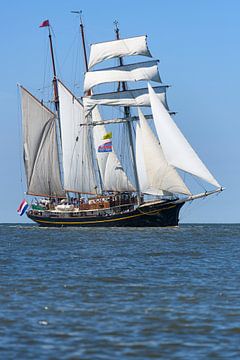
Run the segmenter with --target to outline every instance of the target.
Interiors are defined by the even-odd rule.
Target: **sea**
[[[185,224],[173,228],[43,228],[31,224],[0,224],[0,359],[68,359],[97,360],[198,359],[240,359],[240,224]]]

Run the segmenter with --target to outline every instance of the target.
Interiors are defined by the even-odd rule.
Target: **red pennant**
[[[46,27],[50,25],[49,22],[49,20],[46,20],[42,22],[39,27]]]

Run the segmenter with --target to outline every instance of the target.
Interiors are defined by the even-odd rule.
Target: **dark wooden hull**
[[[70,216],[66,213],[62,215],[55,216],[51,215],[46,216],[45,214],[39,215],[31,211],[27,211],[27,216],[32,220],[40,225],[49,227],[52,226],[56,227],[71,226],[98,227],[115,227],[113,226],[122,227],[156,227],[177,226],[179,219],[179,212],[184,203],[185,202],[163,202],[165,203],[160,203],[144,206],[128,212],[111,215],[92,215]]]

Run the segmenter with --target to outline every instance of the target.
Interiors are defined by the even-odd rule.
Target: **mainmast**
[[[85,69],[87,73],[88,71],[88,61],[86,47],[84,29],[84,27],[82,19],[82,11],[71,11],[71,13],[78,14],[80,18],[80,28],[82,43],[84,57]],[[99,161],[96,161],[97,165],[97,169],[99,178],[100,184],[101,193],[103,193],[103,183],[99,167],[98,162]],[[91,95],[91,91],[90,89],[87,93],[87,95]],[[92,137],[91,139],[91,145],[92,143]]]
[[[130,107],[128,106],[124,106],[124,112],[125,118],[129,119],[126,122],[129,136],[130,146],[131,153],[133,162],[133,166],[135,181],[136,185],[137,195],[138,204],[142,203],[141,202],[141,195],[139,181],[138,177],[136,159],[135,155],[133,139],[132,126],[130,119],[131,116],[130,111]],[[118,23],[117,21],[114,22],[115,26],[115,30],[116,38],[118,41],[120,39],[120,35]],[[122,90],[125,91],[127,90],[127,86],[126,82],[121,82],[122,86]],[[123,63],[123,58],[119,56],[119,65],[121,66],[125,65]],[[119,89],[120,87],[120,82],[119,84]]]
[[[88,61],[87,56],[86,45],[85,40],[84,27],[82,19],[82,11],[71,11],[71,13],[78,14],[80,18],[80,29],[82,42],[84,57],[85,69],[87,73],[88,70]]]

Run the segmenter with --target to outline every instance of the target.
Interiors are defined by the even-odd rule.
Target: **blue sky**
[[[158,0],[138,1],[134,0],[117,2],[104,0],[100,1],[67,1],[63,2],[54,0],[28,1],[18,1],[0,2],[1,18],[1,40],[0,97],[1,101],[0,112],[0,162],[1,166],[0,183],[1,203],[0,222],[17,222],[26,220],[17,216],[16,209],[24,196],[24,186],[21,181],[22,157],[20,139],[20,116],[19,99],[16,84],[20,83],[33,90],[42,86],[47,52],[47,32],[37,26],[45,19],[49,19],[54,29],[54,40],[58,62],[58,69],[63,80],[70,85],[75,75],[73,73],[72,46],[78,30],[78,19],[70,11],[83,9],[87,43],[102,41],[113,38],[113,21],[117,19],[120,23],[121,35],[127,37],[147,33],[152,54],[160,60],[159,69],[164,82],[173,85],[168,94],[169,106],[178,112],[175,120],[185,135],[217,179],[227,189],[221,195],[201,201],[197,201],[182,211],[181,222],[240,222],[238,186],[240,182],[240,121],[238,112],[240,75],[240,50],[239,46],[240,32],[240,0]],[[79,56],[79,65],[78,74],[80,79],[84,71],[83,61]]]

